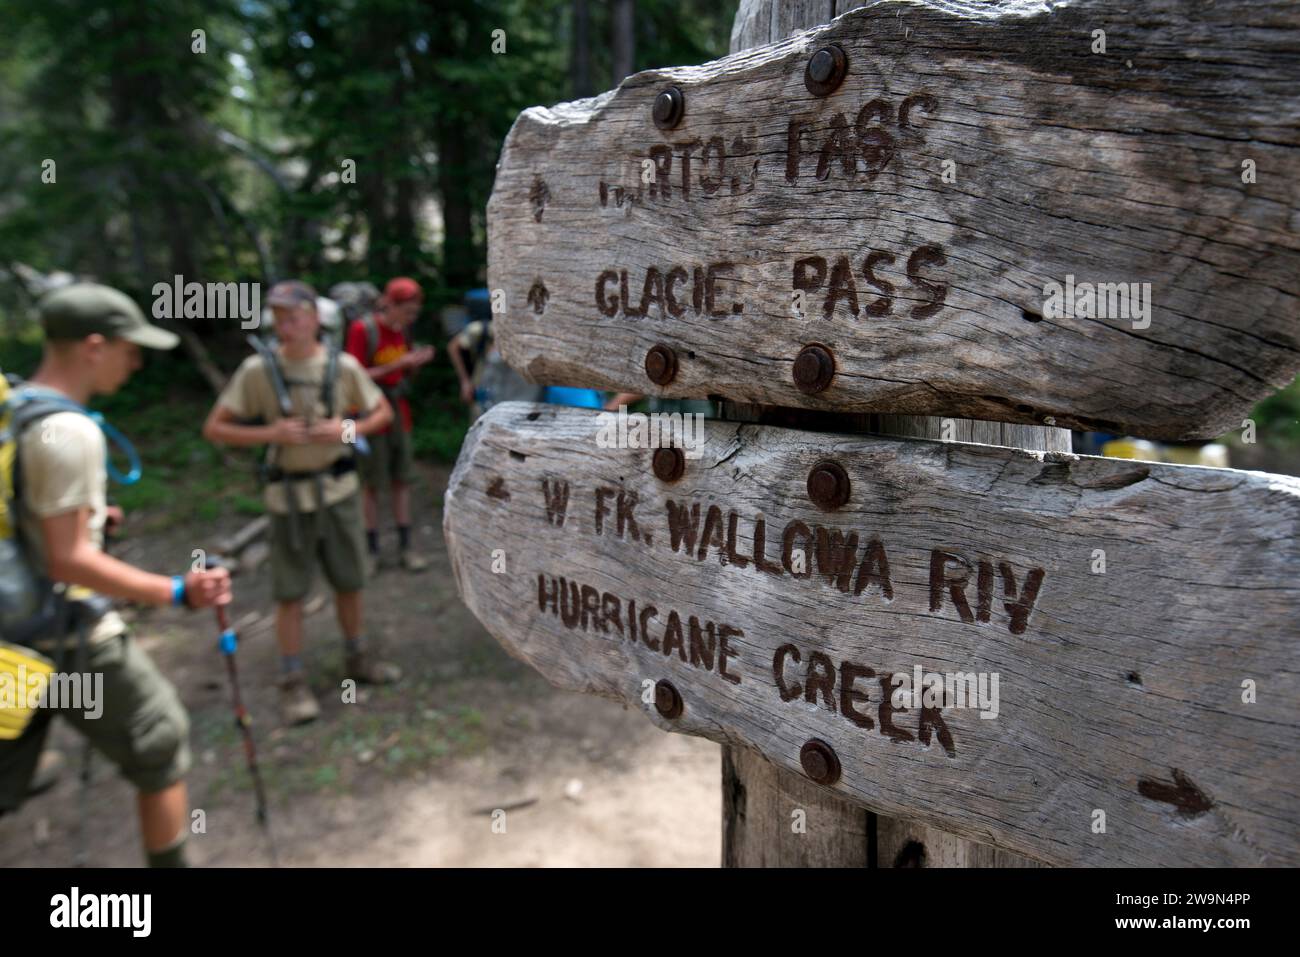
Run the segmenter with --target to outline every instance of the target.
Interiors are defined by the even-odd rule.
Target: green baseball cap
[[[42,327],[48,339],[80,339],[97,332],[109,338],[121,338],[146,348],[171,349],[178,344],[180,338],[176,334],[150,324],[134,301],[118,290],[98,284],[77,283],[56,290],[46,295],[39,304],[38,309]]]

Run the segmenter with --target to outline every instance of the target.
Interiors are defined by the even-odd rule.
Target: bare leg
[[[366,531],[373,531],[377,529],[378,515],[378,498],[377,491],[374,487],[367,485],[363,487],[363,506]]]
[[[346,656],[345,675],[358,681],[373,684],[386,684],[398,681],[401,676],[401,669],[395,664],[379,659],[372,649],[359,648],[354,640],[362,636],[362,593],[358,591],[336,593],[335,600],[339,626],[349,645]]]
[[[319,707],[308,687],[301,667],[286,668],[280,677],[281,699],[281,718],[286,725],[295,725],[314,720],[319,714]],[[286,658],[300,656],[303,642],[303,609],[301,600],[289,602],[280,602],[277,606],[276,625],[278,642],[281,655]]]
[[[340,629],[345,639],[361,637],[362,631],[362,592],[358,590],[350,592],[338,592],[335,596],[336,613]]]
[[[396,523],[400,526],[409,526],[411,521],[410,516],[410,486],[406,483],[394,481],[391,488],[394,516]]]
[[[391,486],[394,514],[399,529],[402,563],[409,571],[417,572],[426,568],[429,563],[428,558],[420,554],[412,547],[411,510],[411,486],[407,483],[394,481]]]
[[[276,631],[281,656],[300,655],[302,646],[302,601],[278,602],[276,616]]]
[[[188,809],[187,789],[184,781],[179,781],[164,789],[151,793],[138,793],[137,800],[143,839],[147,852],[154,853],[167,849],[174,844],[185,828]]]

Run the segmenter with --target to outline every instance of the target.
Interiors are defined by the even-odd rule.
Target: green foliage
[[[236,514],[251,516],[258,516],[266,512],[262,497],[239,494],[232,494],[229,499]]]
[[[421,374],[413,392],[417,454],[452,461],[468,423],[436,313],[485,281],[486,208],[503,139],[521,110],[574,97],[570,61],[575,51],[574,0],[158,0],[145,4],[84,0],[9,0],[0,36],[0,367],[30,372],[38,359],[39,339],[25,323],[34,294],[15,278],[14,264],[94,278],[130,293],[149,311],[154,285],[180,275],[199,282],[261,281],[298,275],[325,292],[336,282],[368,280],[380,286],[397,273],[415,276],[427,290],[427,305],[416,335],[439,346],[440,358]],[[207,468],[212,461],[171,434],[195,434],[194,406],[206,391],[184,352],[156,359],[119,394],[99,406],[162,460],[126,498],[158,504],[166,493],[152,484],[166,469]],[[700,62],[725,53],[736,0],[636,0],[637,69]],[[612,87],[609,5],[592,1],[586,47],[595,91]],[[245,351],[238,322],[185,319],[220,367],[229,372]],[[56,161],[57,181],[42,183],[42,159]],[[193,30],[206,31],[206,53],[193,51]],[[491,52],[495,30],[505,30],[506,52]],[[344,160],[355,163],[355,182],[343,181]]]
[[[469,425],[467,413],[464,408],[454,408],[448,403],[440,403],[427,409],[415,419],[412,436],[414,453],[418,456],[449,464],[455,461]]]
[[[140,530],[177,523],[209,524],[228,513],[261,514],[260,501],[257,497],[256,461],[251,453],[218,450],[201,437],[198,428],[211,403],[211,393],[199,381],[170,381],[176,370],[159,362],[137,373],[119,393],[92,403],[135,444],[143,464],[141,480],[131,485],[110,484],[110,493],[129,514],[147,513],[150,517]]]
[[[1278,448],[1300,448],[1300,376],[1287,387],[1257,405],[1253,410],[1250,417],[1256,423],[1256,438],[1261,444]],[[1234,430],[1223,438],[1230,443],[1239,444],[1240,430]]]
[[[416,456],[444,463],[454,463],[469,425],[469,411],[459,400],[456,376],[446,357],[443,345],[439,342],[439,360],[422,368],[412,384],[410,399],[413,418],[412,447]],[[421,337],[437,341],[437,337]]]
[[[434,304],[453,301],[483,277],[487,201],[501,142],[521,109],[571,98],[570,58],[574,51],[573,0],[458,0],[432,4],[418,0],[158,0],[146,5],[89,0],[11,0],[0,40],[0,242],[6,260],[93,276],[141,297],[176,273],[198,280],[271,279],[295,273],[326,289],[335,282],[413,274],[435,288]],[[697,62],[725,53],[735,1],[639,0],[636,6],[637,68]],[[591,81],[597,90],[611,87],[609,5],[589,2]],[[57,183],[42,183],[40,160],[57,161]],[[341,182],[343,160],[356,163],[356,183]],[[206,30],[206,52],[194,52],[191,34]],[[495,30],[505,31],[506,52],[491,52]],[[21,304],[11,290],[0,309],[11,312]],[[206,337],[239,333],[209,326],[199,330]],[[427,213],[429,201],[441,208],[441,221]]]
[[[232,1],[165,0],[149,5],[15,0],[6,6],[4,41],[0,41],[0,73],[11,82],[9,110],[0,110],[0,203],[0,245],[8,262],[21,261],[43,271],[58,269],[97,276],[136,295],[177,271],[195,275],[226,267],[214,206],[233,184],[226,157],[208,132],[207,119],[229,93],[228,64],[221,36],[237,8]],[[208,28],[207,54],[191,52],[191,32],[198,24]],[[42,162],[54,160],[55,182],[42,181]]]
[[[31,323],[22,327],[18,333],[7,337],[0,337],[0,372],[17,374],[24,377],[31,374],[38,364],[42,349],[42,336],[38,327]]]

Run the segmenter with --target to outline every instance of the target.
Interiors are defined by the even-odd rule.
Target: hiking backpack
[[[21,471],[18,453],[21,434],[52,413],[74,411],[89,415],[110,439],[125,449],[132,464],[131,476],[123,477],[107,462],[111,474],[134,481],[140,476],[134,450],[115,430],[110,432],[102,418],[57,392],[28,385],[17,377],[0,375],[0,685],[5,685],[15,701],[5,700],[0,708],[0,740],[12,740],[21,736],[36,714],[26,699],[19,701],[15,695],[29,690],[34,682],[41,693],[56,664],[25,645],[38,638],[60,637],[73,625],[75,601],[36,566],[20,528]],[[107,609],[107,603],[86,601],[98,614]]]
[[[62,610],[52,582],[36,568],[19,528],[20,486],[21,477],[18,456],[18,441],[23,432],[46,416],[56,412],[85,410],[69,399],[28,386],[15,376],[0,376],[0,640],[17,644],[51,633],[58,627]]]
[[[373,312],[368,312],[364,317],[354,321],[362,325],[366,339],[366,355],[365,366],[370,367],[379,348],[380,331],[377,320]],[[404,376],[397,385],[389,387],[376,382],[390,399],[407,394],[409,387],[409,376]],[[402,336],[409,351],[412,344],[408,329],[403,329]]]
[[[292,398],[274,347],[269,343],[255,334],[250,334],[247,338],[248,342],[262,359],[264,368],[272,387],[282,416],[287,418],[293,415]],[[339,343],[332,336],[327,345],[326,369],[321,386],[321,397],[327,419],[333,417],[335,408],[335,392],[340,352]],[[274,446],[268,446],[260,469],[261,479],[265,483],[273,471]],[[363,437],[358,436],[354,446],[354,453],[367,454],[368,446]]]

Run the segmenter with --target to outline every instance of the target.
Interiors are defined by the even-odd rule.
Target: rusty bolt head
[[[662,130],[670,130],[678,125],[684,114],[684,96],[681,90],[675,86],[670,86],[658,94],[654,102],[652,112],[655,125]]]
[[[647,376],[654,384],[662,386],[668,385],[676,376],[677,368],[677,358],[675,352],[668,346],[661,344],[656,344],[647,353],[644,365]]]
[[[810,93],[819,97],[827,96],[837,88],[843,80],[847,72],[847,57],[842,47],[837,44],[832,43],[816,51],[808,61],[805,73],[805,84]]]
[[[793,367],[793,377],[797,388],[802,392],[810,395],[824,391],[829,385],[834,375],[835,367],[834,359],[829,349],[819,344],[811,344],[804,347],[796,358]]]
[[[655,708],[661,716],[668,719],[675,719],[683,713],[683,703],[680,695],[674,686],[669,681],[660,679],[655,685]]]
[[[835,461],[827,460],[819,463],[810,471],[807,481],[807,491],[810,499],[821,509],[828,510],[839,508],[849,500],[851,487],[849,477],[843,468]]]
[[[685,469],[685,457],[682,449],[665,447],[656,449],[652,457],[652,466],[655,476],[663,482],[674,482],[681,478]]]
[[[801,765],[810,779],[819,784],[826,785],[833,785],[840,779],[841,767],[838,757],[830,745],[820,739],[814,738],[804,744],[800,753]]]

